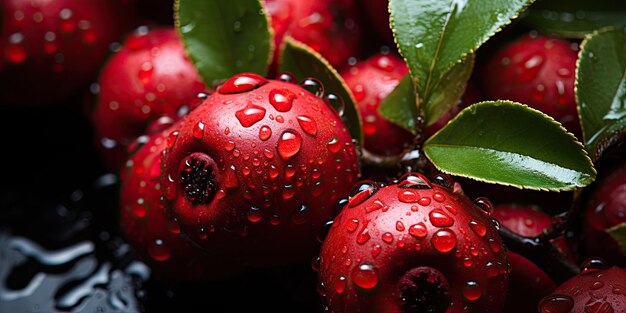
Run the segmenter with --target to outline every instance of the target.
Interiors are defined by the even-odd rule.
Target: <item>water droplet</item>
[[[335,291],[340,294],[344,292],[346,287],[346,277],[342,276],[340,276],[335,282],[334,287],[335,285]]]
[[[332,108],[333,108],[336,113],[340,117],[344,115],[345,109],[345,103],[341,97],[332,93],[330,93],[325,97],[324,98],[324,102]]]
[[[225,174],[223,179],[225,187],[231,189],[238,188],[239,186],[239,181],[237,177],[235,164],[230,166],[230,167],[226,169]]]
[[[361,245],[365,244],[365,243],[371,239],[371,237],[367,228],[368,221],[366,221],[363,226],[363,228],[359,234],[357,235],[356,242]]]
[[[291,217],[291,222],[296,225],[300,225],[306,223],[307,217],[309,210],[307,206],[305,205],[300,205],[299,209],[294,212]]]
[[[146,85],[150,84],[150,82],[154,69],[154,68],[151,62],[147,61],[142,64],[139,71],[138,76],[138,77],[142,84]]]
[[[386,232],[382,235],[382,239],[384,242],[389,244],[393,242],[394,239],[392,234],[388,232]]]
[[[271,136],[272,135],[272,131],[270,127],[266,125],[262,125],[259,131],[259,138],[264,141],[268,140]]]
[[[431,239],[431,243],[435,249],[442,253],[446,253],[451,251],[456,247],[457,241],[455,233],[447,229],[443,229],[438,231],[433,235]]]
[[[489,239],[488,242],[489,245],[491,250],[496,253],[498,253],[501,249],[501,244],[495,240],[493,239]]]
[[[489,261],[490,262],[487,262],[485,266],[485,271],[488,278],[489,276],[489,278],[497,276],[499,274],[499,270],[498,269],[493,262]]]
[[[403,190],[401,189],[398,193],[398,200],[405,203],[415,203],[419,201],[420,197],[417,191],[409,189],[405,189]]]
[[[354,267],[351,275],[352,281],[355,285],[364,289],[370,289],[376,286],[379,280],[377,268],[372,265],[368,263],[363,263],[358,266]]]
[[[583,274],[589,274],[597,272],[601,270],[604,270],[608,268],[608,265],[604,259],[599,257],[592,257],[583,261],[581,265],[581,269],[580,273]]]
[[[481,296],[481,289],[478,283],[473,281],[468,281],[464,286],[462,291],[463,295],[466,299],[470,301],[474,301],[480,298]]]
[[[251,207],[248,212],[247,215],[247,219],[251,222],[255,223],[260,221],[262,219],[262,215],[263,215],[260,209],[260,208],[255,207]]]
[[[267,83],[266,79],[259,75],[254,73],[242,73],[232,77],[228,80],[220,87],[218,91],[223,94],[233,94],[245,92],[250,91],[259,87]]]
[[[241,125],[245,127],[249,127],[253,125],[263,119],[266,113],[265,108],[253,104],[249,104],[246,108],[240,110],[235,113],[236,118],[238,119]]]
[[[297,120],[300,126],[304,132],[312,136],[316,137],[317,133],[317,125],[315,121],[311,118],[307,116],[303,115],[297,116]]]
[[[351,219],[346,222],[346,230],[349,232],[353,232],[357,229],[359,224],[359,220],[357,219]]]
[[[419,173],[407,173],[402,176],[399,181],[398,186],[400,188],[425,189],[432,189],[432,186],[430,182],[423,174]]]
[[[372,60],[372,64],[377,68],[383,71],[388,72],[392,72],[395,68],[394,63],[388,56],[384,55],[378,55]]]
[[[431,211],[430,210],[429,217],[430,221],[433,226],[440,227],[449,227],[453,225],[454,223],[454,219],[450,217],[447,213],[440,209],[435,209]]]
[[[166,145],[168,149],[172,149],[174,146],[176,142],[179,132],[177,131],[172,131],[168,136],[166,141]]]
[[[155,260],[160,262],[167,261],[170,257],[170,252],[163,241],[164,240],[158,239],[157,239],[153,241],[148,245],[148,252],[151,257]]]
[[[492,215],[494,207],[492,203],[488,198],[484,197],[478,197],[474,202],[480,209],[488,215]]]
[[[204,123],[200,121],[194,127],[192,131],[193,137],[197,139],[201,139],[203,138],[205,125]]]
[[[415,237],[419,238],[423,238],[427,236],[428,232],[426,226],[422,221],[418,223],[410,226],[409,230],[409,234]]]
[[[306,90],[318,97],[322,97],[324,94],[324,87],[323,85],[318,79],[314,78],[307,78],[302,81],[300,85]]]
[[[400,221],[396,221],[396,230],[400,232],[402,232],[406,229],[405,228],[404,224]]]
[[[296,79],[294,75],[288,72],[282,72],[277,75],[277,80],[285,82],[293,83]]]
[[[350,194],[348,202],[347,207],[350,208],[354,207],[360,204],[372,196],[378,189],[377,185],[372,181],[363,181],[356,185],[353,189]]]
[[[434,183],[450,189],[453,187],[454,183],[452,179],[449,175],[441,173],[435,176],[432,181]]]
[[[542,299],[539,304],[539,313],[568,313],[572,309],[574,305],[574,300],[570,296],[564,295],[549,295]]]
[[[337,153],[341,148],[341,144],[339,140],[335,137],[333,137],[328,143],[328,149],[333,153]]]
[[[446,197],[442,193],[436,192],[433,196],[433,198],[435,201],[440,202],[440,203],[445,201]]]
[[[487,230],[486,226],[474,220],[472,220],[469,224],[470,229],[477,235],[481,237],[484,237],[486,234]]]
[[[381,253],[382,249],[382,247],[380,245],[376,244],[372,249],[371,253],[372,257],[376,257]]]
[[[536,78],[539,72],[542,67],[543,61],[543,56],[536,54],[529,57],[523,64],[523,69],[520,70],[515,77],[518,83],[524,84],[529,82]]]
[[[280,112],[286,112],[292,109],[293,102],[297,96],[290,91],[286,89],[274,89],[270,91],[269,97],[269,101],[276,110]]]
[[[294,156],[299,153],[302,143],[302,138],[299,133],[292,130],[287,130],[282,133],[277,145],[277,149],[278,153],[283,160],[288,160]]]

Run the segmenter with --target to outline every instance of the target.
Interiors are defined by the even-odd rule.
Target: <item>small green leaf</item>
[[[626,223],[622,223],[608,229],[606,231],[618,244],[621,248],[622,252],[626,253]]]
[[[220,81],[241,72],[254,72],[261,75],[266,75],[267,69],[271,60],[273,48],[269,26],[269,21],[259,0],[175,0],[175,26],[181,36],[191,60],[208,86],[212,86]]]
[[[453,66],[436,85],[429,100],[424,107],[424,116],[426,120],[426,127],[435,123],[456,105],[465,91],[467,83],[472,73],[475,60],[475,54],[469,54],[462,60]]]
[[[443,105],[450,108],[457,103],[441,103],[442,97],[437,97],[437,101],[431,100],[436,94],[440,95],[444,89],[439,83],[446,79],[451,82],[460,83],[465,70],[452,70],[454,66],[466,58],[503,27],[508,24],[534,0],[390,0],[391,22],[392,29],[400,52],[407,61],[421,104],[428,113],[446,111],[442,109],[429,107]],[[426,115],[426,124],[435,123],[437,115],[431,116]]]
[[[397,125],[417,135],[417,127],[416,122],[418,118],[418,109],[416,95],[412,81],[409,75],[406,75],[391,93],[384,98],[379,106],[379,112],[384,118]]]
[[[596,172],[582,145],[555,120],[541,112],[519,103],[502,101],[494,101],[480,102],[464,109],[443,128],[428,139],[424,144],[423,149],[427,157],[436,167],[445,172],[486,182],[537,190],[556,191],[570,190],[588,185],[595,180]]]
[[[310,77],[316,78],[322,82],[326,95],[333,94],[339,96],[343,101],[343,108],[342,119],[353,137],[362,145],[362,124],[361,119],[355,99],[339,73],[318,53],[306,45],[287,36],[284,41],[284,47],[281,53],[280,71],[290,73],[300,80]]]
[[[576,94],[579,113],[583,130],[583,136],[586,148],[594,161],[598,160],[603,152],[610,146],[626,134],[626,30],[620,29],[608,29],[595,32],[586,37],[582,44],[576,74]]]
[[[586,35],[596,30],[609,26],[623,27],[626,26],[626,2],[622,1],[608,0],[543,0],[535,2],[527,11],[528,14],[521,20],[524,24],[532,28],[551,35],[569,38],[582,38]]]

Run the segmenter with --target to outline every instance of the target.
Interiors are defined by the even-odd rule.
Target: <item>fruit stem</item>
[[[568,259],[564,254],[560,253],[554,245],[549,240],[551,236],[548,234],[535,237],[528,237],[520,236],[504,226],[500,226],[499,232],[505,244],[511,251],[519,253],[523,255],[541,268],[558,284],[560,284],[580,272],[579,267]]]

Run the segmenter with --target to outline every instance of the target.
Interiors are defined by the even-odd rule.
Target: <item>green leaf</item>
[[[430,98],[424,107],[424,115],[427,121],[426,126],[434,124],[458,103],[466,88],[473,69],[475,58],[475,54],[469,54],[461,61],[453,66],[436,85]]]
[[[271,61],[273,46],[269,25],[269,21],[259,0],[175,0],[175,27],[181,36],[191,60],[208,86],[212,86],[222,80],[241,72],[253,72],[264,76]]]
[[[379,106],[379,113],[387,120],[417,135],[417,127],[416,123],[418,118],[418,109],[416,95],[412,81],[409,75],[406,75],[399,83],[393,91],[383,99]]]
[[[608,0],[543,0],[535,2],[527,11],[527,15],[522,20],[525,25],[551,35],[569,38],[582,38],[586,35],[596,30],[609,26],[613,26],[622,27],[626,26],[626,2],[622,1]]]
[[[442,105],[439,101],[432,101],[435,94],[445,89],[440,86],[440,82],[445,79],[449,81],[460,82],[464,71],[456,69],[450,74],[452,68],[476,50],[493,35],[519,15],[534,0],[390,0],[391,20],[392,29],[400,52],[407,61],[421,104],[427,113],[446,111],[442,109],[434,109],[429,107]],[[431,124],[437,120],[436,116],[426,115],[426,123]],[[453,102],[444,104],[449,108],[457,103]]]
[[[626,253],[626,223],[622,223],[617,225],[606,230],[606,231],[618,244],[621,248],[623,250],[621,251]]]
[[[310,77],[315,78],[322,82],[326,95],[333,94],[342,99],[343,103],[343,108],[334,108],[338,111],[343,111],[341,115],[343,121],[346,125],[352,136],[355,139],[361,144],[363,143],[362,124],[360,115],[354,97],[341,76],[328,62],[325,58],[306,45],[289,37],[285,37],[284,43],[284,47],[281,53],[280,71],[290,73],[300,80]]]
[[[570,190],[588,185],[595,180],[596,172],[582,145],[556,121],[544,113],[519,103],[501,100],[476,103],[464,109],[443,128],[428,139],[424,144],[423,150],[428,159],[440,170],[455,175],[486,182],[537,190],[556,191]]]
[[[586,37],[582,44],[576,74],[576,94],[579,113],[583,130],[583,136],[586,148],[594,161],[598,160],[604,151],[626,134],[626,30],[609,29],[595,32]]]

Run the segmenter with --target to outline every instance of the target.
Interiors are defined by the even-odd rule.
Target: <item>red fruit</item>
[[[500,312],[503,306],[508,284],[508,264],[506,252],[490,214],[491,204],[485,198],[473,202],[456,188],[451,190],[452,182],[445,176],[438,176],[434,183],[419,173],[409,173],[393,184],[381,188],[372,182],[365,181],[356,187],[347,204],[336,218],[322,246],[319,262],[319,274],[320,292],[324,296],[330,312]]]
[[[566,313],[570,312],[609,313],[626,312],[626,269],[613,266],[609,268],[605,265],[601,259],[588,259],[582,266],[581,273],[571,278],[556,288],[554,292],[542,299],[538,307],[540,313]]]
[[[317,234],[324,224],[335,216],[335,206],[338,200],[344,197],[360,174],[356,150],[349,133],[338,114],[319,97],[298,85],[283,81],[266,79],[253,73],[241,73],[229,79],[211,96],[177,124],[168,137],[168,147],[164,155],[162,186],[167,211],[180,225],[182,233],[204,249],[215,253],[216,257],[236,259],[249,266],[267,266],[308,260],[318,249]],[[306,84],[319,87],[316,93],[321,95],[322,85],[309,78]]]
[[[388,121],[379,114],[378,109],[380,104],[385,97],[393,91],[403,77],[408,73],[408,69],[403,59],[392,54],[377,54],[344,70],[341,75],[354,95],[363,121],[364,149],[378,156],[395,156],[403,152],[406,146],[412,142],[415,136],[402,128]]]
[[[539,267],[522,255],[509,250],[507,257],[511,266],[511,272],[509,278],[509,291],[507,295],[507,300],[503,312],[508,312],[512,313],[517,312],[521,313],[532,312],[536,310],[537,305],[542,298],[554,290],[557,286],[550,276]],[[500,205],[495,207],[493,215],[502,225],[518,235],[526,237],[536,237],[542,234],[544,230],[552,228],[552,220],[550,216],[530,206]]]
[[[505,99],[520,102],[528,105],[549,115],[561,123],[570,131],[580,137],[581,133],[579,123],[574,88],[576,64],[578,56],[578,45],[565,40],[543,36],[527,35],[506,44],[489,58],[482,73],[483,88],[486,96],[492,100]]]
[[[347,64],[349,58],[357,55],[361,43],[360,32],[357,22],[356,3],[352,0],[333,0],[313,1],[291,0],[264,0],[264,5],[271,19],[271,23],[274,34],[274,43],[277,48],[274,54],[274,68],[276,67],[279,59],[280,49],[285,36],[287,35],[306,44],[319,53],[334,67],[339,69]]]
[[[120,39],[122,35],[132,27],[129,7],[124,0],[4,0],[0,4],[2,27],[0,41],[0,96],[2,102],[14,105],[35,106],[46,106],[66,100],[80,89],[87,87],[96,76],[99,69],[109,53],[109,45]]]
[[[226,262],[224,258],[217,258],[211,253],[195,246],[181,236],[180,227],[165,214],[163,201],[161,197],[161,162],[162,152],[166,149],[169,130],[153,135],[145,144],[136,147],[136,151],[120,174],[122,184],[120,188],[120,220],[121,228],[128,242],[141,259],[149,265],[151,269],[159,275],[169,279],[185,281],[197,281],[212,278],[223,277],[234,271],[236,266],[234,262]]]
[[[96,145],[100,148],[105,164],[110,170],[118,171],[126,160],[128,146],[138,137],[146,133],[148,125],[154,120],[162,116],[176,117],[181,107],[190,105],[196,98],[198,94],[206,89],[196,69],[187,57],[183,44],[173,27],[149,30],[145,27],[140,27],[126,38],[121,49],[110,58],[104,66],[99,77],[100,91],[92,116],[95,133]]]
[[[584,234],[584,245],[586,249],[586,253],[591,256],[598,256],[602,257],[612,264],[620,266],[626,266],[626,254],[613,238],[605,231],[610,228],[626,222],[626,161],[622,163],[613,167],[610,171],[606,172],[597,180],[585,205],[585,216],[582,226]]]

